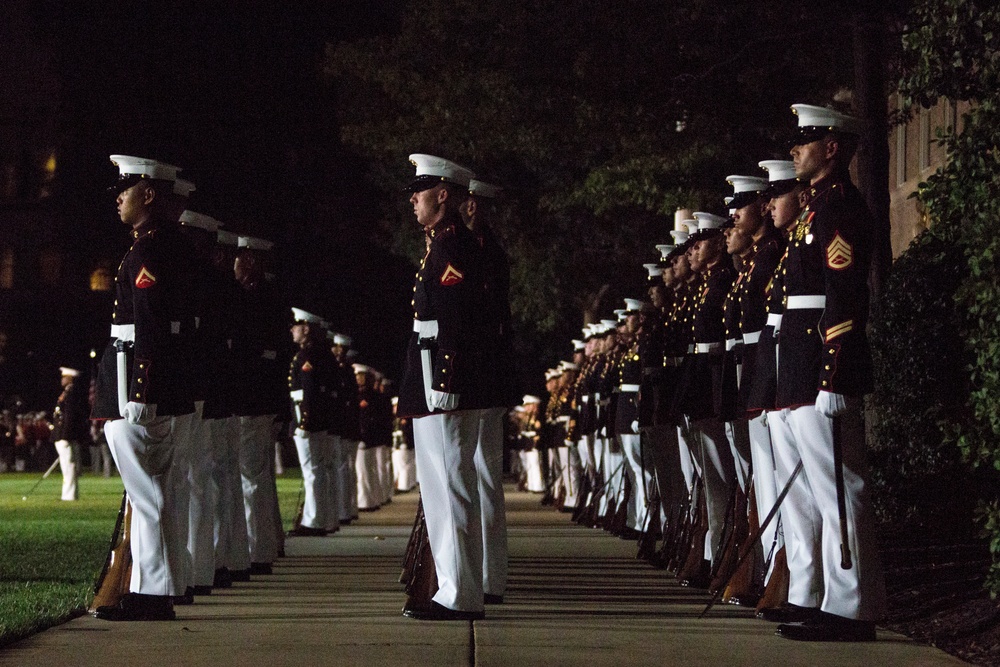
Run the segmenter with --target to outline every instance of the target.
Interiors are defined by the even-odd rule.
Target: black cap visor
[[[430,175],[422,175],[417,177],[410,183],[402,189],[402,191],[411,193],[420,192],[429,189],[446,182],[443,177]]]

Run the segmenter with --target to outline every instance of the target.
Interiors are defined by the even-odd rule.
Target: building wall
[[[892,129],[889,136],[890,161],[889,174],[891,242],[894,257],[898,257],[918,234],[927,228],[930,222],[919,206],[917,200],[911,197],[921,183],[946,162],[947,152],[938,139],[939,135],[947,129],[957,126],[961,130],[961,115],[968,109],[968,105],[964,103],[958,105],[942,100],[934,108],[918,110],[909,121]],[[898,109],[898,98],[894,97],[889,100],[890,113]]]

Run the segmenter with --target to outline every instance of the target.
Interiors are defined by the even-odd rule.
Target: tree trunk
[[[869,279],[872,309],[877,309],[883,285],[891,266],[892,256],[890,231],[889,162],[887,94],[885,75],[886,69],[884,46],[887,35],[885,16],[879,9],[866,5],[854,9],[853,38],[855,81],[854,97],[856,108],[866,125],[857,164],[859,188],[865,197],[873,216],[875,227],[873,231],[873,255]]]

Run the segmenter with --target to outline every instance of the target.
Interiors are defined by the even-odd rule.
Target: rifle
[[[746,606],[755,605],[763,593],[763,579],[767,569],[760,566],[763,564],[763,548],[759,541],[755,542],[749,542],[749,534],[759,531],[759,519],[757,510],[755,484],[751,483],[748,499],[749,509],[747,520],[747,532],[741,539],[740,557],[743,563],[740,567],[735,570],[723,592],[723,602]],[[753,550],[753,558],[748,557],[747,550]]]
[[[413,574],[416,563],[419,547],[423,539],[423,532],[425,528],[423,509],[422,502],[422,497],[418,497],[418,504],[413,527],[405,550],[401,573],[399,579],[399,583],[409,586],[413,578]]]
[[[790,475],[784,487],[777,497],[774,504],[765,518],[760,527],[749,540],[753,542],[759,541],[763,532],[777,513],[782,503],[802,469],[802,461],[800,460]],[[716,593],[698,618],[702,618],[708,613],[718,600],[720,594]],[[748,551],[736,566],[742,565],[743,560],[752,552]]]
[[[419,544],[416,544],[414,564],[411,578],[406,587],[407,598],[403,608],[404,612],[411,609],[429,609],[433,597],[438,589],[438,584],[435,565],[427,533],[425,516],[421,508],[419,514],[419,525],[414,527],[420,536]]]
[[[770,577],[756,608],[757,615],[765,609],[771,609],[779,607],[788,600],[789,579],[790,575],[787,562],[785,547],[783,545],[774,556],[774,563]]]
[[[95,584],[94,590],[95,596],[87,610],[91,613],[95,613],[98,607],[117,605],[124,594],[129,593],[132,565],[132,559],[130,549],[130,527],[132,511],[127,493],[123,492],[122,504],[112,534],[107,558]]]
[[[721,588],[734,575],[741,550],[749,533],[747,499],[737,483],[733,491],[733,495],[727,515],[727,522],[729,526],[728,535],[724,531],[725,538],[724,547],[720,549],[721,553],[717,559],[717,564],[713,578],[709,588],[710,592],[714,593]]]

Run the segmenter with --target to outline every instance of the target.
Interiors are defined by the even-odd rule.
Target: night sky
[[[331,2],[258,3],[234,2],[176,2],[76,3],[20,0],[6,4],[1,83],[7,93],[0,106],[5,161],[37,160],[36,155],[53,149],[59,163],[50,196],[38,205],[0,208],[4,234],[22,234],[28,247],[54,243],[64,251],[65,289],[60,297],[29,283],[15,296],[4,296],[3,315],[16,343],[40,338],[28,331],[40,325],[45,333],[29,352],[39,373],[64,363],[76,363],[85,350],[97,344],[88,331],[106,331],[108,314],[86,292],[86,278],[96,266],[116,267],[129,242],[105,189],[118,175],[107,156],[116,153],[153,157],[179,166],[198,187],[189,207],[216,217],[231,231],[270,238],[278,243],[282,277],[295,304],[319,312],[358,341],[362,359],[398,378],[409,315],[410,261],[388,254],[366,229],[378,208],[366,200],[358,163],[340,147],[335,94],[322,75],[322,63],[326,45],[394,30],[400,0],[353,3]],[[26,209],[42,223],[16,224],[13,209]]]

